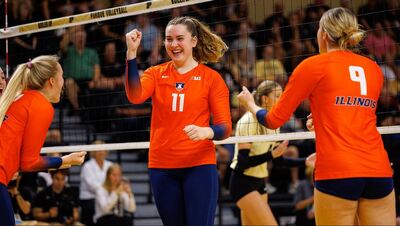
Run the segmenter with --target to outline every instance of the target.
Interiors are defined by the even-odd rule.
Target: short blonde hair
[[[320,26],[328,35],[329,39],[337,45],[341,49],[350,50],[358,45],[360,41],[364,38],[365,34],[359,27],[356,17],[353,12],[348,9],[342,7],[338,7],[329,10],[325,12],[322,16],[320,20]]]

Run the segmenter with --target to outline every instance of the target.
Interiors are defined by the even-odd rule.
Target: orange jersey
[[[23,92],[23,95],[11,104],[7,112],[3,122],[0,128],[0,183],[7,185],[15,173],[20,170],[23,171],[32,171],[46,168],[46,160],[40,156],[40,151],[45,139],[49,127],[53,118],[54,110],[52,106],[44,96],[38,91],[30,90]]]
[[[302,100],[309,98],[311,105],[311,109],[316,136],[316,145],[317,155],[315,176],[316,180],[362,177],[391,177],[392,173],[387,154],[385,150],[379,133],[376,127],[376,116],[375,112],[383,83],[383,75],[378,65],[374,62],[367,58],[348,51],[335,51],[307,58],[294,71],[279,101],[266,116],[265,120],[268,127],[277,128],[289,119],[291,115]]]
[[[136,103],[141,103],[150,97],[152,98],[152,111],[150,137],[149,164],[149,168],[182,168],[208,164],[216,164],[216,157],[215,146],[211,140],[195,141],[190,140],[183,130],[185,126],[192,124],[202,127],[209,127],[211,114],[214,125],[224,125],[226,137],[230,135],[231,131],[231,122],[229,102],[229,91],[221,76],[215,71],[204,65],[200,64],[190,71],[184,74],[179,74],[174,67],[172,61],[149,68],[141,76],[139,84],[133,84],[134,87],[127,89],[128,96],[131,102]]]

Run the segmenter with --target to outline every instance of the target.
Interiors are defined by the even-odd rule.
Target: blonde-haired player
[[[296,108],[305,99],[309,97],[316,137],[315,193],[314,191],[316,221],[317,225],[353,225],[357,216],[361,225],[395,225],[395,200],[393,188],[392,170],[380,135],[376,128],[376,112],[377,103],[383,83],[383,77],[382,72],[377,64],[368,58],[359,55],[349,50],[362,40],[363,32],[359,30],[359,26],[355,15],[350,10],[343,8],[334,8],[324,13],[321,19],[317,36],[320,54],[306,59],[296,67],[279,102],[268,112],[257,106],[248,90],[244,87],[242,92],[238,96],[240,102],[256,115],[259,122],[269,128],[277,128],[287,121]]]

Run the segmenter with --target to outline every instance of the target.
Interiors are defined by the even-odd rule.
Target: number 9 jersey
[[[387,153],[384,148],[380,135],[376,128],[376,109],[383,82],[382,72],[378,65],[370,59],[348,51],[338,50],[311,57],[303,61],[294,71],[279,101],[266,116],[265,120],[267,127],[276,128],[283,124],[290,116],[303,99],[309,98],[311,105],[311,110],[315,127],[317,156],[315,176],[316,180],[362,177],[391,177],[392,175]]]
[[[216,164],[216,159],[215,146],[211,140],[195,141],[190,140],[183,130],[186,126],[191,124],[202,127],[209,127],[211,115],[212,117],[213,125],[221,125],[224,130],[224,137],[228,137],[232,129],[229,102],[229,91],[223,79],[217,72],[202,64],[200,64],[188,72],[180,75],[176,70],[171,61],[147,69],[136,82],[129,83],[127,91],[132,93],[130,100],[134,103],[141,103],[150,97],[152,98],[152,111],[150,135],[149,168],[183,168],[209,164]]]

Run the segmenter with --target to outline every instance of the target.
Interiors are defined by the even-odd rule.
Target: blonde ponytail
[[[53,77],[57,74],[57,66],[59,58],[56,56],[46,55],[37,57],[27,63],[22,64],[18,65],[17,69],[13,74],[0,99],[0,128],[3,121],[6,113],[12,103],[23,91],[28,89],[33,90],[39,90],[43,88],[47,80]]]
[[[27,74],[29,70],[25,64],[20,64],[22,65],[19,65],[11,78],[2,95],[0,98],[0,128],[1,126],[3,121],[6,113],[9,107],[14,100],[21,94],[24,89],[26,89],[26,84],[23,84],[23,80],[22,78]]]
[[[329,39],[337,45],[340,49],[347,50],[353,50],[361,42],[365,35],[365,32],[359,28],[359,23],[358,25],[357,19],[353,12],[348,9],[339,7],[328,10],[322,16],[320,21],[320,25],[323,30],[327,32]]]

